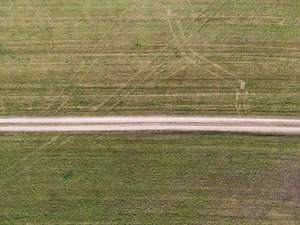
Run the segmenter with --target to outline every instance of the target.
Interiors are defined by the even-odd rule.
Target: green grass
[[[0,224],[204,224],[299,224],[299,218],[300,140],[299,136],[264,136],[209,133],[145,132],[143,133],[36,134],[0,134]]]
[[[44,1],[40,0],[8,1],[0,0],[0,116],[123,115],[207,115],[300,116],[299,16],[300,4],[298,0],[163,0],[124,0],[104,1],[92,0]],[[231,134],[196,133],[145,133],[58,134],[0,134],[0,224],[222,224],[299,224],[299,160],[300,138],[296,136],[258,136]]]
[[[92,0],[44,1],[40,0],[8,1],[0,0],[0,116],[123,115],[207,115],[300,116],[299,16],[300,4],[299,0],[152,0]],[[207,133],[146,132],[140,133],[31,134],[0,133],[0,224],[199,224],[299,224],[300,136],[265,136]]]
[[[211,0],[170,0],[166,1],[130,0],[101,1],[89,0],[48,1],[46,5],[42,0],[19,1],[13,0],[8,1],[0,0],[0,7],[0,100],[0,116],[93,115],[151,115],[155,114],[200,115],[247,115],[298,116],[300,111],[299,23],[300,4],[298,0]],[[240,90],[240,80],[246,83],[246,89]]]

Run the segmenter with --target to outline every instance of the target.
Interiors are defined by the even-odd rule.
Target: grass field
[[[0,0],[0,116],[72,116],[127,115],[232,115],[300,117],[300,0],[74,0]],[[153,132],[135,133],[109,132],[77,134],[0,133],[0,225],[23,224],[226,224],[274,224],[295,225],[300,223],[300,136],[285,136],[184,132]]]
[[[299,186],[300,172],[300,136],[264,136],[208,133],[179,133],[169,132],[161,133],[147,132],[145,133],[58,134],[0,134],[0,199],[0,224],[148,224],[294,224],[299,224],[300,191]]]
[[[63,115],[103,115],[120,114],[124,115],[167,114],[198,114],[293,116],[298,116],[300,111],[300,67],[299,61],[300,19],[299,15],[300,5],[299,0],[192,0],[116,0],[112,1],[94,0],[43,1],[39,0],[8,1],[0,0],[0,116]]]

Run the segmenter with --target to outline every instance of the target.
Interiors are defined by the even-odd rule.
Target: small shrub
[[[73,172],[71,171],[66,172],[63,176],[63,177],[65,180],[69,180],[73,178]]]
[[[142,44],[137,41],[135,45],[137,48],[141,48],[142,46]]]

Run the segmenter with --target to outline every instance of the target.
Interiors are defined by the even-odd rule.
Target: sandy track
[[[74,132],[97,131],[208,131],[231,132],[262,133],[287,134],[300,134],[300,120],[294,119],[275,119],[253,118],[201,117],[62,117],[58,118],[4,118],[0,119],[0,132]]]
[[[300,134],[300,127],[270,127],[262,126],[264,127],[246,126],[206,126],[184,125],[129,125],[85,125],[81,126],[10,126],[0,127],[0,131],[13,132],[76,132],[99,131],[207,131],[230,132],[235,132],[258,133],[264,133],[287,134]]]

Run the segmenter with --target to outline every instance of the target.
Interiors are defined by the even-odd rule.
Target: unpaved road
[[[62,117],[58,118],[4,118],[0,119],[0,132],[74,132],[97,131],[208,131],[231,132],[262,133],[287,134],[300,134],[300,120],[294,119],[279,119],[249,118],[205,117]]]

